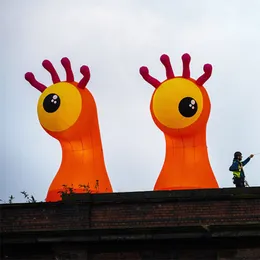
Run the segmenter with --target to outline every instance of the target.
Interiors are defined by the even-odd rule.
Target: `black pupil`
[[[43,102],[43,106],[45,111],[49,113],[53,113],[53,112],[57,111],[60,105],[60,99],[58,95],[54,93],[52,93],[45,97],[45,98]]]
[[[179,104],[179,112],[180,112],[182,116],[187,117],[191,117],[195,115],[197,111],[198,108],[197,103],[193,98],[190,97],[186,97],[182,99]]]

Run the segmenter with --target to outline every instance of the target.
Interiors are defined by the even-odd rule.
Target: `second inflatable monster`
[[[190,77],[190,63],[191,59],[189,54],[182,55],[183,67],[183,71],[182,76],[175,76],[171,65],[170,58],[165,54],[161,56],[161,61],[166,70],[166,80],[161,82],[154,78],[150,75],[147,67],[140,67],[140,73],[143,78],[155,88],[150,105],[150,109],[152,117],[156,125],[165,134],[166,148],[166,152],[164,164],[154,187],[154,190],[200,189],[201,188],[219,188],[211,167],[208,156],[206,141],[206,127],[210,112],[211,107],[209,97],[203,85],[210,77],[212,72],[212,66],[209,64],[204,65],[204,74],[195,80]]]
[[[190,78],[190,56],[186,53],[182,57],[183,65],[183,71],[182,76],[175,76],[168,55],[161,55],[161,61],[165,67],[167,80],[161,82],[149,75],[147,67],[140,67],[140,75],[155,88],[151,101],[150,108],[152,117],[156,125],[165,134],[166,152],[164,163],[153,190],[169,190],[186,189],[219,188],[209,161],[206,143],[206,127],[210,112],[210,101],[203,84],[211,77],[212,67],[209,63],[204,66],[204,74],[196,80]],[[25,77],[28,82],[42,93],[38,102],[38,117],[41,125],[46,132],[60,142],[62,149],[62,161],[60,167],[51,184],[47,194],[46,201],[57,201],[61,199],[59,192],[63,190],[63,185],[73,185],[75,193],[85,192],[81,185],[87,185],[90,192],[112,192],[112,187],[106,170],[99,127],[97,111],[95,100],[86,86],[90,78],[90,74],[88,66],[82,66],[80,70],[83,76],[79,83],[75,82],[69,58],[63,58],[61,62],[66,72],[67,77],[66,81],[61,81],[56,71],[50,61],[46,60],[41,64],[51,75],[53,85],[47,87],[37,81],[32,73],[26,73]]]

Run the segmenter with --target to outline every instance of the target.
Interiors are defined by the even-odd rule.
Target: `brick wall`
[[[79,194],[74,196],[64,197],[63,201],[54,203],[41,203],[0,205],[0,227],[2,259],[89,259],[98,260],[123,259],[127,260],[148,259],[177,259],[181,260],[196,259],[240,260],[245,259],[260,259],[260,188],[248,188],[244,189],[230,189],[148,192],[101,194]]]
[[[210,225],[233,224],[240,224],[244,222],[250,222],[254,223],[260,221],[260,199],[249,200],[241,199],[242,200],[228,201],[209,201],[173,202],[150,203],[112,204],[109,207],[105,205],[99,205],[92,208],[91,215],[91,227],[96,228],[130,228],[146,227],[185,226]]]
[[[1,223],[0,230],[4,233],[24,231],[38,231],[59,230],[84,229],[89,227],[89,205],[81,203],[81,204],[52,203],[51,203],[30,203],[26,204],[1,205],[0,209],[1,210],[0,219]]]

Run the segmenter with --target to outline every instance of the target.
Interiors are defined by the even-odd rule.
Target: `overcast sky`
[[[61,149],[58,141],[49,136],[40,126],[37,115],[37,104],[40,93],[26,82],[23,75],[28,71],[32,71],[40,82],[48,86],[52,84],[50,76],[41,65],[44,58],[51,60],[62,78],[65,74],[60,62],[61,58],[65,56],[71,60],[76,80],[81,78],[79,69],[82,64],[88,65],[91,71],[91,78],[88,87],[95,97],[97,105],[106,165],[114,191],[135,191],[152,190],[162,166],[165,154],[164,136],[152,121],[149,108],[153,87],[146,83],[139,74],[139,67],[145,65],[149,67],[151,74],[161,80],[165,79],[165,71],[159,59],[162,53],[169,54],[176,75],[182,72],[181,54],[188,52],[191,56],[191,76],[196,78],[202,74],[203,65],[210,62],[213,66],[212,78],[204,84],[210,96],[212,108],[207,130],[207,141],[210,161],[220,187],[232,187],[232,173],[228,171],[235,151],[240,149],[245,157],[251,153],[260,152],[260,119],[258,113],[260,86],[259,82],[260,42],[260,0],[246,0],[195,0],[166,0],[162,1],[144,0],[94,0],[55,0],[36,1],[32,0],[0,0],[0,54],[1,58],[0,69],[2,94],[1,99],[1,146],[0,199],[7,200],[12,193],[16,201],[24,201],[19,192],[24,190],[34,195],[37,200],[44,201],[49,186],[59,167],[61,159]],[[255,157],[245,168],[248,182],[252,186],[260,185],[260,155]]]

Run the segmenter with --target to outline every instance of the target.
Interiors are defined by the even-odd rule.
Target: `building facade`
[[[230,259],[239,260],[245,259],[260,260],[260,188],[256,188],[195,190],[117,193],[107,194],[83,194],[69,195],[60,202],[50,203],[36,203],[4,204],[0,205],[0,219],[1,259],[26,260],[54,259],[59,260],[72,259],[83,260],[146,260],[150,259],[163,260],[188,260],[192,259],[211,260],[226,260]]]

